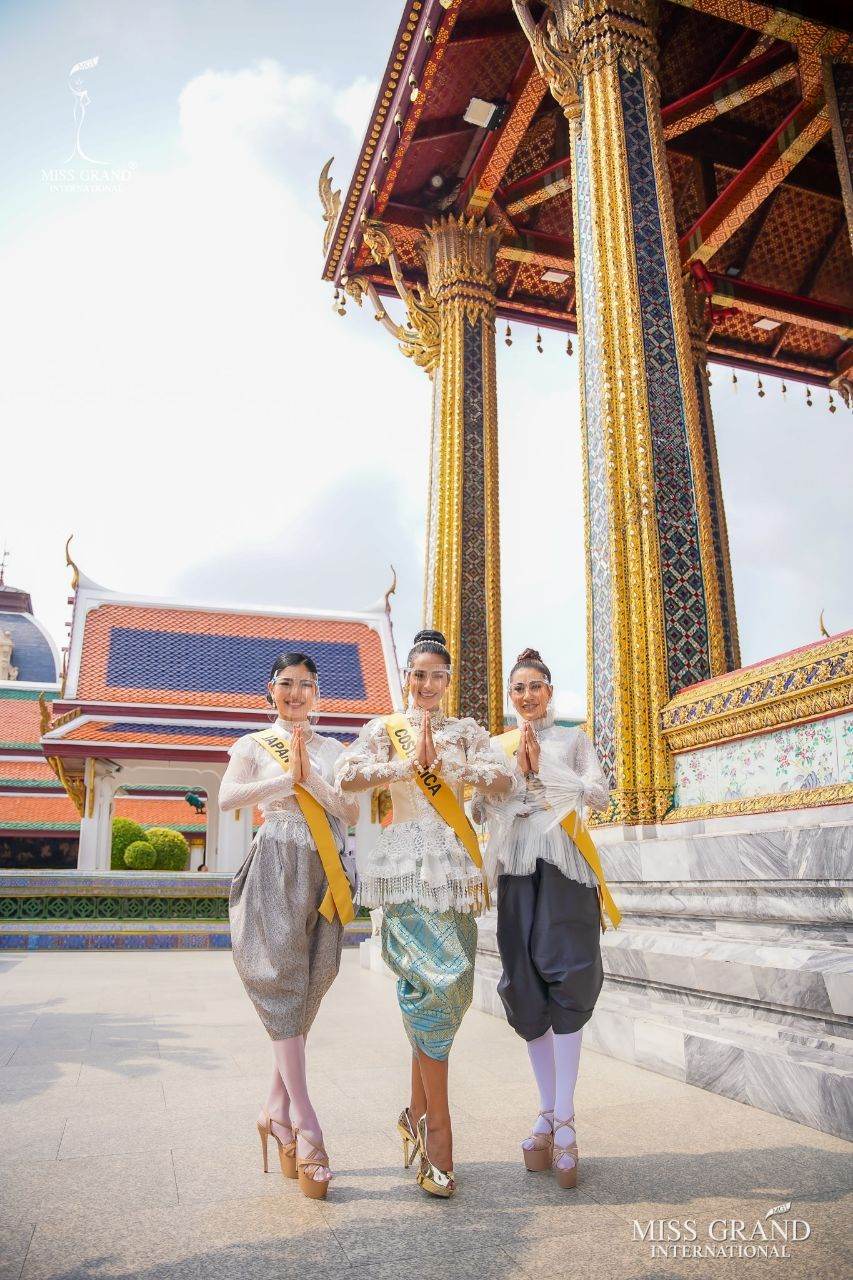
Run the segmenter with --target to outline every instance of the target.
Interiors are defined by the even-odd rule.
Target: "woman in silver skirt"
[[[265,818],[248,854],[232,881],[229,906],[234,963],[248,994],[271,1039],[275,1064],[268,1101],[258,1120],[266,1172],[268,1138],[276,1141],[283,1173],[299,1179],[301,1190],[312,1198],[324,1198],[331,1177],[320,1124],[308,1094],[304,1042],[324,996],[339,971],[344,920],[352,917],[351,897],[340,859],[345,847],[346,825],[357,820],[357,803],[340,795],[331,785],[341,744],[314,732],[307,719],[318,697],[317,668],[311,656],[301,653],[285,653],[273,664],[267,697],[279,714],[271,729],[243,737],[234,744],[220,790],[220,808],[225,812],[258,804]]]

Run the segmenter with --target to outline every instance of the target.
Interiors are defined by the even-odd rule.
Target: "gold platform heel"
[[[432,1164],[427,1153],[427,1122],[425,1114],[418,1122],[417,1129],[420,1157],[420,1165],[416,1180],[418,1184],[429,1194],[441,1198],[449,1198],[456,1192],[456,1185],[453,1170],[444,1171]]]
[[[553,1165],[555,1176],[559,1186],[564,1189],[573,1189],[577,1187],[579,1157],[576,1135],[575,1140],[567,1146],[562,1146],[558,1144],[555,1137],[553,1143]],[[555,1136],[561,1127],[569,1127],[576,1134],[574,1115],[567,1120],[560,1120],[555,1116],[553,1123],[553,1132]],[[558,1162],[560,1158],[567,1155],[574,1159],[574,1165],[568,1169],[558,1167]]]
[[[397,1129],[403,1145],[404,1170],[409,1168],[419,1152],[419,1138],[416,1129],[413,1125],[409,1108],[405,1108],[398,1118]]]
[[[532,1131],[529,1138],[533,1140],[534,1145],[528,1148],[522,1145],[522,1152],[525,1165],[528,1171],[541,1172],[548,1170],[552,1166],[553,1154],[553,1137],[554,1131],[553,1126],[549,1134],[540,1134]],[[553,1125],[553,1112],[540,1111],[539,1116],[548,1121],[549,1125]]]
[[[262,1147],[263,1167],[265,1173],[269,1173],[268,1158],[268,1141],[271,1136],[277,1145],[281,1169],[284,1176],[291,1179],[297,1179],[296,1156],[296,1144],[295,1139],[288,1143],[284,1143],[277,1135],[272,1127],[272,1121],[265,1109],[257,1123],[257,1127]]]

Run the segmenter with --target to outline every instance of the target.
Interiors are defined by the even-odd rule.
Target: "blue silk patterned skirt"
[[[472,1003],[477,930],[474,914],[452,911],[435,913],[410,903],[383,907],[382,940],[383,958],[397,978],[397,994],[406,1032],[413,1048],[436,1060],[446,1059],[465,1013]]]

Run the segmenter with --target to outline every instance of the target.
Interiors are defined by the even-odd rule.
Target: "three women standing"
[[[511,790],[514,766],[505,755],[490,746],[487,732],[472,719],[448,718],[440,707],[451,678],[451,658],[441,632],[426,630],[417,634],[406,664],[407,714],[375,719],[364,727],[356,743],[342,754],[337,767],[338,784],[344,793],[387,786],[392,798],[393,823],[379,835],[373,849],[359,859],[358,904],[371,908],[383,907],[382,954],[397,979],[398,1002],[412,1050],[411,1099],[398,1120],[407,1167],[414,1153],[420,1155],[418,1182],[429,1193],[446,1197],[454,1193],[451,1123],[448,1100],[448,1059],[453,1040],[472,999],[478,916],[488,902],[478,842],[463,809],[463,789],[468,783],[494,799]]]
[[[233,957],[240,977],[271,1039],[275,1065],[267,1102],[258,1119],[265,1171],[269,1137],[276,1142],[283,1173],[298,1180],[306,1196],[324,1198],[331,1175],[320,1124],[308,1093],[304,1042],[325,994],[339,971],[344,924],[354,916],[350,888],[341,863],[348,824],[357,820],[358,804],[339,793],[332,784],[340,743],[315,733],[308,721],[318,697],[318,670],[311,656],[294,652],[280,656],[272,667],[267,697],[279,715],[270,729],[240,738],[231,749],[229,764],[219,791],[222,811],[259,805],[265,818],[248,855],[232,881],[229,904]]]
[[[510,673],[509,694],[520,728],[493,740],[513,760],[516,784],[510,797],[497,805],[486,796],[474,803],[480,817],[488,815],[490,835],[485,862],[498,887],[497,943],[504,970],[498,988],[510,1025],[525,1040],[540,1095],[540,1110],[529,1138],[523,1143],[523,1158],[529,1170],[553,1169],[561,1187],[577,1185],[578,1155],[574,1117],[574,1093],[580,1058],[582,1029],[591,1016],[603,981],[599,936],[606,912],[615,926],[621,918],[605,884],[597,854],[582,820],[584,806],[602,810],[609,802],[608,787],[591,742],[581,729],[560,727],[554,723],[552,675],[536,650],[525,649]]]

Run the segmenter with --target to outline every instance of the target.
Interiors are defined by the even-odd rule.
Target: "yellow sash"
[[[342,924],[352,921],[355,915],[349,883],[343,868],[328,816],[323,807],[312,794],[299,784],[294,784],[294,795],[311,833],[329,885],[318,910],[330,923],[337,912]],[[290,772],[290,745],[273,729],[267,729],[251,735],[279,764],[285,772]]]
[[[476,833],[449,785],[437,774],[426,771],[415,761],[415,775],[417,782],[426,798],[440,816],[453,830],[478,870],[482,871],[483,861]],[[382,718],[393,746],[401,758],[414,760],[416,745],[414,732],[402,712]],[[488,910],[490,904],[488,886],[483,875],[483,888],[485,905]]]
[[[618,928],[621,918],[621,914],[613,899],[605,879],[599,855],[588,829],[577,811],[573,810],[559,823],[593,871],[598,882],[599,903],[600,907],[602,931],[606,930],[605,913],[609,918],[614,928]],[[510,757],[516,755],[520,742],[520,729],[507,731],[495,740]]]

